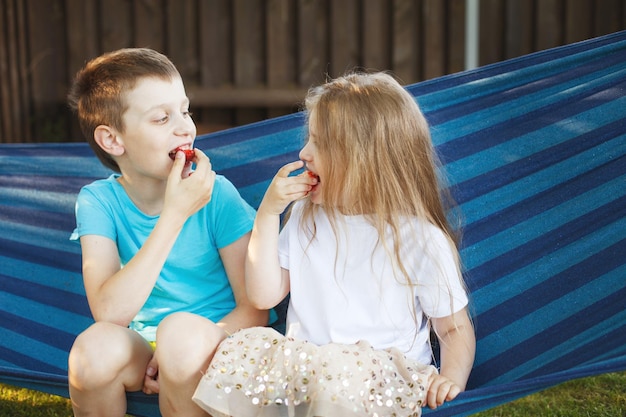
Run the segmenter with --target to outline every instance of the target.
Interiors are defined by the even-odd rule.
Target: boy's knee
[[[176,368],[180,370],[187,369],[192,372],[204,366],[212,356],[217,346],[225,336],[223,330],[214,323],[203,317],[188,313],[175,313],[164,319],[160,324],[157,331],[157,349],[156,354],[158,359],[160,370],[167,372],[168,369]]]
[[[163,346],[182,346],[189,345],[190,348],[199,344],[205,345],[214,343],[216,346],[225,336],[223,330],[211,321],[201,316],[191,313],[179,312],[170,315],[163,320],[159,325],[157,331],[157,345],[159,348]]]
[[[122,343],[114,337],[110,327],[116,325],[97,322],[77,336],[70,350],[68,360],[68,374],[71,384],[75,386],[81,386],[86,389],[90,386],[102,384],[115,378],[127,355],[122,354]]]

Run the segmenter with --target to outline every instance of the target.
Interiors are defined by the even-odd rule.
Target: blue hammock
[[[470,71],[409,86],[431,123],[433,136],[466,222],[462,254],[472,298],[477,337],[477,356],[467,392],[427,416],[468,415],[574,378],[626,369],[626,31],[538,53]],[[85,144],[0,145],[0,381],[56,394],[67,396],[67,353],[76,334],[92,323],[82,286],[80,247],[67,239],[75,224],[73,210],[76,195],[82,185],[109,175]],[[231,179],[246,199],[256,208],[273,174],[282,164],[296,159],[302,142],[302,114],[296,114],[197,138],[197,145],[211,157],[215,170]],[[129,413],[141,416],[159,415],[155,397],[129,393]]]

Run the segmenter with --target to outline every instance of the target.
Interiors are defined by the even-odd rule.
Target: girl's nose
[[[310,153],[308,150],[308,144],[307,144],[300,150],[299,154],[299,158],[304,161],[310,161]]]

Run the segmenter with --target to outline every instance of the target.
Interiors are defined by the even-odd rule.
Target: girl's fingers
[[[276,175],[277,177],[281,177],[285,178],[289,176],[292,172],[297,170],[303,167],[304,166],[304,162],[300,160],[299,160],[287,164],[280,168]]]

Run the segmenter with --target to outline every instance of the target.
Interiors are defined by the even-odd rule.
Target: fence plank
[[[97,16],[98,12],[96,0],[66,0],[67,42],[67,80],[72,79],[77,71],[84,65],[86,60],[93,58],[101,53],[101,49],[99,45],[99,33],[91,28],[98,27],[98,21]],[[67,90],[68,85],[65,84]]]
[[[288,0],[268,0],[266,15],[267,38],[266,42],[267,54],[266,65],[267,85],[270,90],[294,87],[297,80],[296,75],[296,43],[294,35],[296,29],[295,6],[293,2]],[[299,98],[294,95],[292,103],[268,111],[268,117],[276,117],[293,112],[299,103]]]
[[[187,83],[197,83],[200,77],[199,72],[198,54],[197,21],[196,17],[197,7],[195,0],[169,0],[166,4],[166,11],[165,15],[166,27],[166,45],[165,52],[176,65],[183,79]]]
[[[544,0],[537,3],[537,30],[536,35],[537,37],[536,48],[540,50],[551,48],[562,44],[564,39],[563,32],[563,20],[564,22],[563,0]]]
[[[535,3],[527,0],[509,0],[506,4],[505,16],[504,51],[504,58],[507,59],[527,54],[533,51],[534,33],[534,26],[533,21],[535,13]]]
[[[341,2],[330,2],[330,36],[332,40],[330,44],[330,74],[334,77],[339,76],[355,68],[358,64],[360,60],[359,51],[359,32],[358,27],[359,5],[357,0],[344,0]]]
[[[166,44],[163,34],[167,29],[164,15],[165,9],[165,5],[164,0],[137,0],[132,2],[134,6],[133,15],[133,23],[135,30],[135,47],[148,47],[164,53]]]
[[[200,10],[199,13],[200,18],[199,29],[200,38],[202,41],[199,47],[201,75],[200,80],[200,84],[209,87],[215,87],[229,84],[233,81],[231,77],[232,71],[232,48],[229,47],[233,41],[232,37],[233,31],[230,4],[230,0],[206,0],[199,3]]]
[[[460,71],[464,67],[465,0],[61,0],[0,0],[0,141],[19,140],[57,140],[80,139],[75,118],[67,109],[66,96],[69,83],[78,69],[89,59],[103,52],[130,46],[150,47],[165,53],[174,61],[184,79],[200,133],[273,117],[296,110],[307,88],[355,67],[392,71],[405,84]],[[479,66],[626,28],[626,0],[480,0]]]
[[[465,30],[466,0],[449,0],[448,13],[444,23],[447,27],[447,37],[446,58],[447,64],[445,73],[454,73],[459,72],[465,69],[465,39],[466,35]]]
[[[17,25],[16,26],[17,34],[16,36],[18,45],[17,50],[17,71],[19,75],[19,86],[17,96],[13,98],[15,103],[15,112],[14,119],[19,126],[14,139],[18,141],[32,142],[31,130],[29,124],[29,119],[22,115],[28,115],[31,107],[28,59],[27,61],[28,42],[26,16],[26,8],[24,2],[19,0],[15,0],[17,5],[16,10]]]
[[[16,99],[19,100],[19,87],[20,83],[18,66],[14,64],[8,66],[7,77],[9,98],[8,96],[9,112],[9,119],[7,120],[10,134],[12,138],[18,138],[21,132],[19,118],[19,114],[16,110]],[[17,8],[20,6],[14,1],[7,2],[5,11],[7,24],[4,29],[8,35],[8,47],[6,53],[8,62],[13,63],[17,63],[18,45],[18,34],[16,26]]]
[[[565,35],[565,42],[570,43],[580,41],[592,37],[594,21],[589,17],[592,16],[592,0],[566,0],[565,7],[565,20],[566,24]]]
[[[10,69],[12,64],[8,57],[7,51],[11,41],[8,35],[8,31],[0,30],[0,134],[8,143],[14,136],[12,122],[13,121],[10,88]],[[8,27],[8,19],[7,12],[9,0],[0,0],[0,24],[4,27]]]
[[[480,5],[479,17],[480,21],[480,33],[479,64],[486,64],[493,63],[501,60],[502,56],[506,54],[505,41],[505,28],[508,23],[503,2],[499,0],[481,0]]]
[[[594,15],[595,20],[594,23],[595,29],[594,36],[599,36],[611,33],[617,31],[624,26],[623,15],[623,10],[625,7],[623,0],[604,0],[602,1],[597,1],[595,5],[596,9]]]
[[[28,0],[28,6],[29,48],[28,65],[30,74],[32,101],[32,115],[24,115],[30,119],[33,137],[39,140],[63,140],[67,138],[69,119],[65,98],[67,93],[66,82],[68,72],[67,61],[67,51],[65,42],[67,25],[64,4],[63,0],[52,0],[44,1]]]
[[[362,64],[366,69],[377,70],[388,70],[392,69],[391,53],[393,47],[391,37],[391,6],[388,1],[380,0],[364,0],[362,7],[362,14],[363,16],[360,30],[362,39],[363,39],[361,48]]]
[[[423,54],[429,58],[423,60],[423,79],[429,79],[434,78],[446,72],[446,21],[445,10],[446,2],[438,0],[424,0],[423,9],[423,19],[424,31]]]
[[[286,0],[268,0],[267,5],[266,17],[267,37],[266,43],[267,53],[267,63],[266,67],[267,75],[267,82],[270,87],[276,86],[283,87],[294,84],[296,80],[295,75],[295,60],[296,46],[294,34],[296,26],[295,15],[295,8],[293,2]]]
[[[328,43],[329,23],[327,18],[328,12],[328,5],[326,1],[322,0],[297,0],[297,9],[298,29],[297,38],[299,42],[298,46],[299,78],[299,85],[304,86],[311,86],[324,81],[324,77],[328,71]]]
[[[100,17],[99,22],[101,29],[100,40],[102,53],[132,46],[134,45],[133,34],[133,3],[127,0],[107,0],[100,5],[99,12]]]
[[[225,107],[228,108],[284,108],[291,107],[301,102],[305,95],[307,90],[303,88],[229,88],[218,88],[192,87],[188,89],[193,97],[192,102],[192,106],[199,106],[215,108]]]
[[[265,52],[262,34],[264,27],[264,13],[262,0],[233,0],[234,8],[234,78],[235,86],[239,88],[248,88],[263,85],[265,81],[265,75],[263,61]],[[263,112],[255,109],[243,109],[236,112],[236,120],[237,124],[245,124],[260,120],[266,116]]]
[[[206,0],[199,3],[199,31],[201,42],[199,46],[199,57],[200,73],[199,86],[206,88],[214,88],[226,86],[232,86],[233,52],[231,47],[233,35],[232,20],[232,12],[230,0]],[[198,105],[199,99],[204,98],[203,93],[188,92],[197,122],[199,132],[207,132],[217,129],[221,129],[235,124],[232,110],[228,108],[213,108],[202,111]],[[188,87],[192,86],[185,80]]]
[[[409,84],[412,80],[421,78],[421,74],[417,63],[421,62],[419,55],[421,48],[418,47],[420,39],[418,32],[419,23],[417,3],[410,0],[395,0],[393,14],[393,69],[398,78]]]

